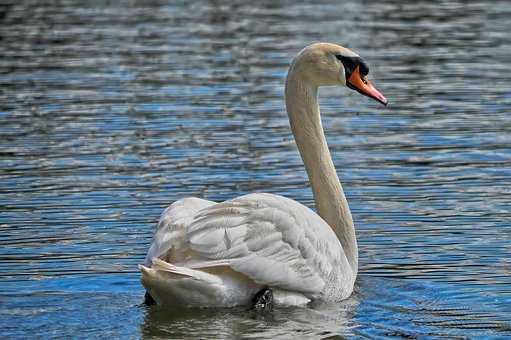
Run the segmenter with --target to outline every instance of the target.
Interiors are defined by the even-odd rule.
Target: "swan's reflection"
[[[329,336],[350,334],[354,324],[352,320],[360,301],[360,295],[355,292],[352,297],[338,304],[314,304],[300,308],[288,308],[276,307],[273,311],[261,313],[243,307],[220,309],[194,309],[176,310],[162,309],[155,306],[146,308],[144,319],[140,327],[142,338],[164,337],[169,338],[192,339],[206,339],[247,338],[256,337],[273,339],[278,338],[321,336]]]

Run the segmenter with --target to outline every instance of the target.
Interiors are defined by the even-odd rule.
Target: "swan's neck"
[[[340,242],[355,275],[358,269],[358,250],[355,231],[350,209],[332,161],[322,126],[318,102],[318,88],[294,73],[292,68],[289,73],[286,83],[286,105],[292,131],[309,177],[318,214],[329,224],[337,236]]]

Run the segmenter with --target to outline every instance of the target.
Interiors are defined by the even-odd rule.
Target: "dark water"
[[[0,337],[206,338],[316,338],[340,335],[359,337],[409,337],[507,338],[511,336],[511,22],[511,6],[508,1],[322,1],[304,5],[293,1],[206,1],[184,2],[134,1],[16,1],[0,4]],[[291,136],[283,104],[283,83],[290,58],[307,44],[319,40],[339,42],[359,52],[371,66],[371,76],[391,103],[386,109],[346,89],[324,89],[320,95],[327,136],[355,218],[360,246],[360,272],[355,295],[339,305],[281,308],[265,316],[245,310],[164,311],[141,306],[143,292],[136,267],[144,257],[160,212],[174,200],[191,195],[219,201],[254,191],[280,193],[312,207],[312,196],[302,164]]]

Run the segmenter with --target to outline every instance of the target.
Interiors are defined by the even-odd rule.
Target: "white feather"
[[[197,306],[229,306],[249,303],[253,295],[264,287],[275,288],[275,302],[283,304],[303,304],[313,299],[332,300],[336,301],[346,297],[341,293],[352,284],[353,277],[340,273],[340,269],[348,267],[347,260],[333,231],[320,217],[308,208],[297,202],[278,195],[259,193],[244,196],[218,204],[201,200],[203,209],[196,209],[199,201],[188,199],[178,201],[166,210],[161,219],[156,234],[165,236],[154,240],[150,252],[152,268],[142,267],[143,284],[157,302],[163,304]],[[178,245],[182,257],[173,259],[174,265],[164,261],[173,245]],[[188,216],[183,210],[187,208],[186,202],[193,202]],[[174,221],[168,219],[168,215],[185,217]],[[206,296],[216,295],[213,302]],[[203,300],[197,299],[198,290]]]

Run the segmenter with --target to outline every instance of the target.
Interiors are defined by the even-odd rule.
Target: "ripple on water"
[[[511,336],[511,243],[510,234],[511,125],[509,5],[506,1],[463,2],[454,0],[423,2],[390,1],[371,3],[321,1],[308,4],[292,2],[221,2],[167,3],[162,1],[88,2],[68,0],[50,4],[28,1],[0,4],[0,284],[0,333],[5,337],[49,336],[68,337],[85,336],[199,338],[270,338],[346,336],[369,337],[480,337],[505,338]],[[141,306],[143,292],[136,267],[144,258],[156,220],[165,206],[181,197],[195,195],[219,201],[256,190],[282,194],[313,207],[313,200],[305,173],[289,131],[283,103],[283,83],[289,61],[304,45],[317,40],[338,41],[361,53],[371,66],[371,77],[391,102],[386,109],[344,89],[321,90],[324,127],[357,224],[360,253],[360,274],[355,295],[340,304],[276,310],[268,315],[258,315],[244,309],[167,311]]]

